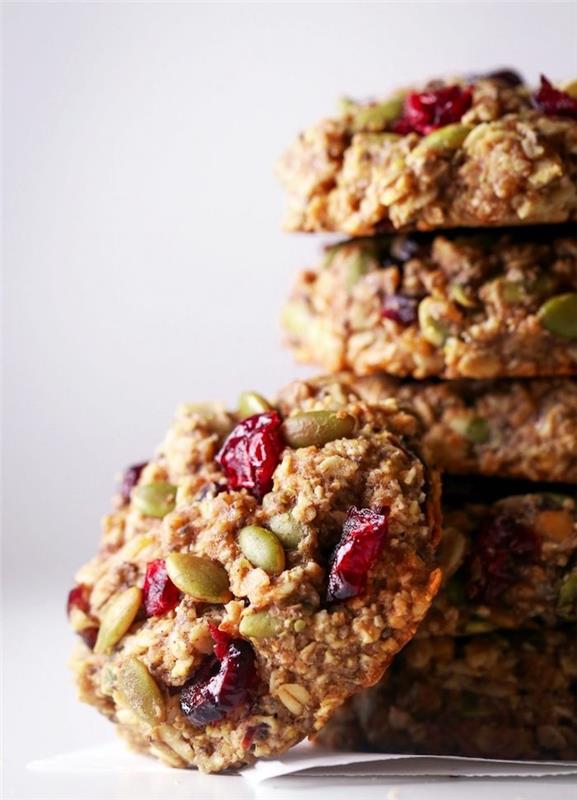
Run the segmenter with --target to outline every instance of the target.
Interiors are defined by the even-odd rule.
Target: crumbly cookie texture
[[[293,231],[338,231],[354,236],[372,234],[381,230],[430,230],[439,228],[496,226],[573,221],[577,215],[577,82],[565,87],[561,102],[548,102],[542,90],[535,92],[521,82],[506,80],[503,76],[429,83],[422,91],[401,91],[385,100],[365,103],[344,102],[340,113],[301,133],[279,162],[278,174],[288,193],[289,210],[284,224]]]
[[[277,754],[319,729],[345,699],[378,680],[396,652],[413,636],[441,582],[434,555],[438,534],[438,478],[415,453],[416,418],[389,400],[373,404],[322,398],[304,408],[296,403],[280,412],[254,393],[244,393],[237,413],[212,404],[182,406],[155,458],[126,471],[115,511],[104,519],[102,541],[98,555],[78,571],[68,603],[71,626],[81,635],[72,662],[80,697],[114,721],[119,732],[134,747],[177,767],[197,767],[210,773],[243,766],[261,757]]]
[[[470,495],[479,498],[476,502],[465,501],[461,486],[452,502],[450,485],[445,485],[443,508],[443,531],[438,553],[443,572],[443,587],[419,631],[419,635],[469,635],[490,632],[497,629],[527,629],[544,625],[554,627],[577,621],[577,506],[574,489],[568,494],[545,492],[508,496],[492,502],[485,499],[485,486],[470,487]]]
[[[460,640],[444,637],[415,640],[398,656],[380,684],[357,697],[334,715],[316,739],[321,744],[343,750],[365,749],[393,753],[399,752],[510,759],[559,759],[572,760],[577,758],[577,639],[574,628],[565,630],[495,634]]]
[[[577,381],[568,378],[523,380],[456,380],[448,382],[422,381],[405,381],[380,374],[357,378],[351,373],[340,373],[307,380],[296,381],[285,389],[284,396],[290,402],[305,402],[335,391],[341,396],[379,402],[388,397],[393,397],[402,405],[410,406],[417,412],[422,424],[422,450],[428,461],[447,473],[495,476],[539,481],[577,484]]]
[[[577,373],[577,240],[573,230],[558,228],[506,232],[426,234],[354,240],[330,247],[323,264],[299,274],[282,316],[287,342],[297,360],[322,365],[328,372],[349,369],[362,376],[380,371],[402,377],[479,378],[573,375]]]

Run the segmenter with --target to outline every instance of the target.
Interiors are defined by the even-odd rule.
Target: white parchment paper
[[[534,777],[568,775],[577,775],[577,762],[552,762],[502,761],[453,757],[390,755],[355,753],[339,753],[314,747],[307,743],[302,743],[288,752],[281,758],[262,761],[240,773],[246,781],[255,786],[273,778],[308,777],[437,777],[448,776],[471,777]],[[160,772],[173,773],[172,769],[152,759],[129,752],[121,742],[111,742],[100,746],[57,755],[28,763],[28,769],[36,772],[67,773],[122,772]]]

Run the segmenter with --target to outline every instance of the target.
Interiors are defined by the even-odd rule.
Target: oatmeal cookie
[[[554,626],[577,621],[577,498],[573,489],[567,494],[545,492],[508,496],[492,501],[488,499],[494,489],[478,481],[470,489],[468,502],[461,485],[453,497],[450,482],[445,482],[443,497],[443,529],[438,555],[443,571],[443,586],[420,630],[419,635],[467,635],[489,632],[496,629],[519,629],[541,625]],[[506,482],[500,491],[507,492]]]
[[[339,397],[360,398],[368,402],[382,401],[385,397],[393,397],[403,406],[408,405],[416,411],[422,423],[422,450],[428,461],[447,473],[495,476],[553,483],[577,484],[577,381],[570,379],[499,380],[405,381],[380,374],[358,378],[349,372],[296,381],[286,388],[280,401],[307,403],[336,390]]]
[[[278,174],[287,191],[289,206],[285,227],[295,231],[338,231],[355,237],[385,230],[429,230],[453,227],[503,226],[563,222],[577,219],[577,81],[559,90],[543,77],[539,90],[533,91],[512,73],[503,73],[482,77],[431,82],[421,90],[402,90],[383,101],[359,103],[345,100],[339,114],[303,132],[279,161]]]
[[[417,753],[507,759],[577,759],[577,639],[574,628],[567,630],[494,634],[467,639],[437,638],[415,640],[398,656],[380,684],[356,697],[332,717],[317,739],[320,744],[346,750],[364,749],[392,753]]]
[[[514,231],[400,235],[353,240],[330,247],[322,265],[300,273],[281,317],[289,346],[298,361],[322,365],[328,372],[349,369],[362,376],[380,371],[402,377],[478,378],[577,375],[577,240],[574,230],[556,227]]]
[[[240,767],[260,757],[278,754],[319,728],[346,698],[379,680],[395,653],[413,636],[441,582],[433,553],[438,539],[438,478],[415,453],[416,418],[390,400],[372,404],[321,399],[304,410],[298,405],[278,411],[257,394],[245,392],[235,413],[215,405],[188,405],[181,408],[155,458],[126,472],[115,511],[104,519],[102,544],[95,558],[79,570],[68,604],[71,625],[81,636],[72,664],[81,698],[109,717],[132,746],[176,766],[192,766],[211,772]]]

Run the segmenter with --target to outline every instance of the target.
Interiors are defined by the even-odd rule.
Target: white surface
[[[39,785],[21,769],[27,759],[107,740],[108,725],[89,709],[76,705],[63,664],[71,642],[63,617],[62,601],[75,567],[93,552],[99,517],[107,507],[114,472],[152,452],[177,402],[183,399],[234,398],[241,387],[270,391],[298,373],[280,346],[274,319],[297,266],[314,261],[318,239],[284,235],[278,230],[284,201],[272,173],[274,160],[302,126],[331,111],[341,93],[368,95],[430,74],[516,64],[533,81],[542,70],[555,79],[577,75],[575,3],[202,5],[196,4],[13,3],[4,5],[4,364],[4,590],[6,596],[4,718],[9,799],[101,795],[102,786]],[[154,797],[136,780],[110,787],[110,797]],[[217,778],[203,786],[204,797],[237,779]],[[178,794],[183,778],[170,776],[172,798]],[[342,787],[332,787],[325,797],[337,798]]]

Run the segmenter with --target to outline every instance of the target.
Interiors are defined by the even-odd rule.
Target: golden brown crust
[[[472,106],[457,123],[462,136],[441,138],[414,133],[394,134],[395,119],[379,124],[358,122],[368,104],[347,104],[341,116],[324,120],[302,133],[279,161],[278,174],[288,193],[289,209],[286,219],[286,228],[299,231],[338,231],[354,236],[373,234],[381,230],[430,230],[439,228],[496,226],[564,222],[577,218],[577,120],[556,116],[548,116],[533,107],[530,90],[526,86],[508,87],[498,81],[480,80],[474,84]]]
[[[558,483],[577,484],[577,381],[570,379],[553,379],[476,381],[458,380],[447,382],[423,381],[404,381],[382,374],[358,378],[349,372],[292,382],[285,389],[279,401],[284,397],[305,407],[314,398],[336,392],[340,396],[361,398],[370,403],[390,397],[415,410],[422,423],[421,439],[423,452],[428,461],[447,473],[482,475]]]
[[[525,629],[543,626],[553,627],[577,621],[577,506],[575,494],[555,494],[547,492],[507,496],[492,502],[485,498],[487,489],[482,485],[471,488],[468,502],[462,488],[453,504],[450,497],[451,487],[446,487],[443,509],[443,530],[438,554],[444,577],[442,589],[419,631],[419,636],[442,635],[458,636],[489,632],[498,629]]]
[[[456,234],[354,240],[331,248],[323,265],[300,273],[282,315],[289,346],[298,361],[322,365],[328,371],[348,369],[362,376],[380,371],[402,377],[485,378],[572,375],[577,373],[577,330],[574,318],[577,307],[577,241],[571,231],[555,229],[547,235],[533,228],[529,233]]]
[[[412,642],[398,657],[379,685],[357,697],[334,715],[316,740],[323,745],[345,750],[366,749],[391,753],[399,752],[510,759],[577,759],[577,639],[574,628],[570,630],[483,636],[458,641],[450,638],[422,639]]]
[[[161,481],[176,485],[176,508],[161,519],[144,516],[132,500],[105,520],[101,552],[77,573],[77,581],[88,590],[88,610],[72,610],[71,621],[77,631],[101,624],[111,600],[128,587],[141,586],[148,563],[174,552],[193,554],[223,565],[232,591],[228,603],[200,603],[184,593],[174,609],[160,616],[138,615],[125,635],[105,655],[80,645],[72,662],[81,697],[109,716],[132,745],[177,766],[195,766],[206,771],[219,771],[249,763],[260,757],[280,753],[324,724],[330,713],[352,694],[377,681],[395,653],[413,636],[441,581],[433,561],[438,533],[438,480],[412,451],[416,423],[413,415],[399,410],[393,400],[375,404],[318,400],[313,408],[349,414],[355,422],[354,434],[318,446],[284,447],[274,474],[272,488],[261,501],[244,490],[231,492],[214,457],[237,417],[218,407],[183,406],[156,457],[142,472],[138,487]],[[179,691],[213,649],[207,623],[212,622],[234,639],[243,638],[238,626],[254,613],[265,613],[275,622],[275,634],[249,638],[257,660],[258,680],[250,703],[237,706],[223,720],[198,728],[189,723],[179,707]],[[325,602],[328,557],[341,536],[344,517],[351,506],[389,509],[388,530],[384,551],[369,572],[367,592],[343,602]],[[275,575],[253,566],[240,549],[238,532],[252,523],[269,529],[279,514],[289,515],[300,534],[297,546],[285,550],[285,568]],[[119,675],[130,658],[137,658],[158,686],[163,712],[160,719],[144,720],[119,688]]]

